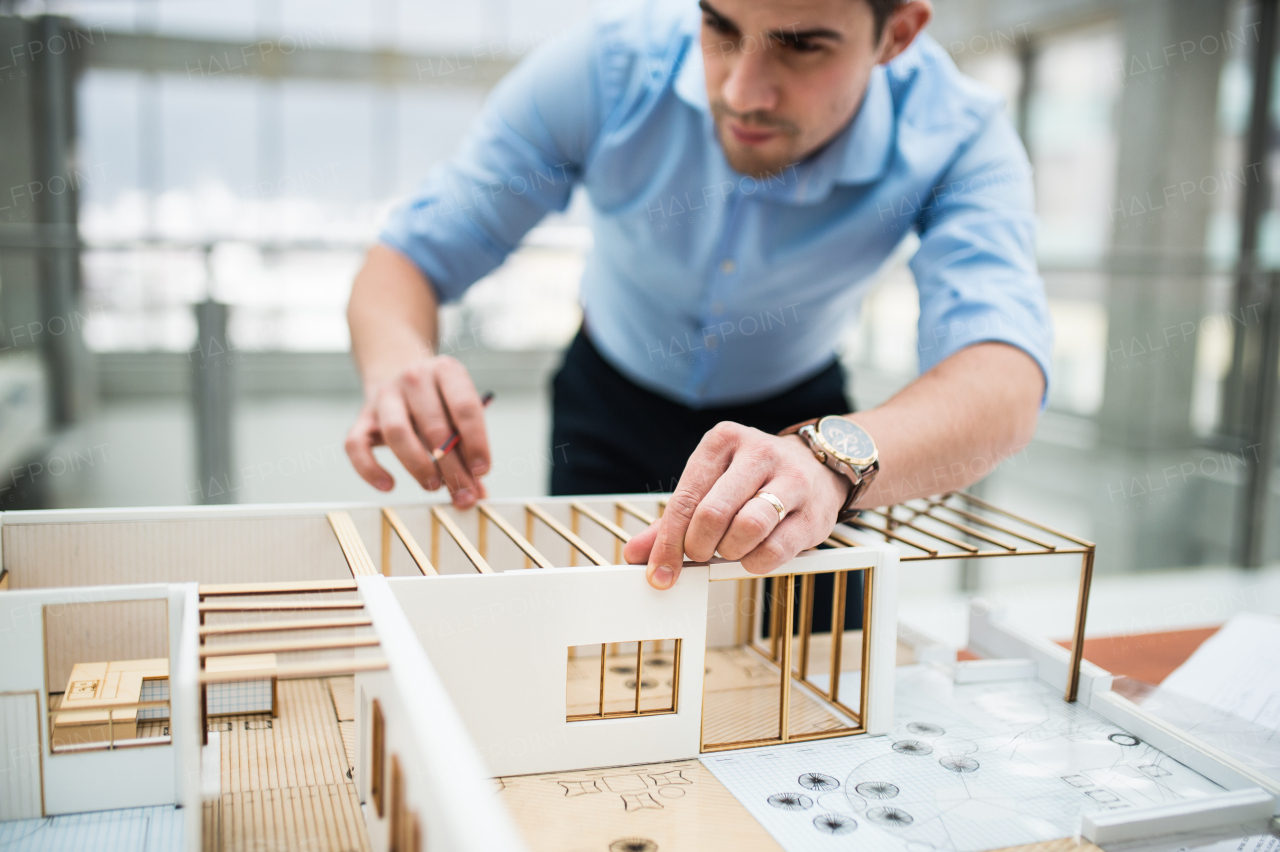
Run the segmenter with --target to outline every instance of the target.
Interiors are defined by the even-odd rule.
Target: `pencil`
[[[455,448],[460,439],[460,434],[456,431],[451,434],[449,438],[437,448],[432,451],[433,458],[437,464],[448,454]],[[494,398],[494,392],[490,391],[482,395],[481,402],[483,407],[487,407]]]

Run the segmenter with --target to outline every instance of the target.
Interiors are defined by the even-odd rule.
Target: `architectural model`
[[[115,511],[12,512],[0,515],[4,606],[0,615],[0,740],[14,757],[0,799],[0,831],[44,817],[110,812],[117,825],[144,818],[187,850],[260,848],[489,850],[527,848],[489,779],[552,773],[562,800],[613,790],[593,769],[679,761],[688,769],[651,770],[619,793],[623,812],[656,812],[684,795],[700,756],[805,743],[821,749],[846,738],[895,732],[896,587],[902,566],[926,559],[1070,555],[1082,563],[1074,648],[1069,651],[1016,636],[987,614],[977,614],[970,645],[993,656],[1015,657],[1070,702],[1078,700],[1129,731],[1151,722],[1109,691],[1109,676],[1079,659],[1093,557],[1092,544],[959,494],[871,512],[764,579],[726,560],[686,565],[675,588],[661,593],[647,586],[643,566],[621,565],[621,545],[663,511],[664,500],[632,496],[493,501],[463,513],[445,505],[220,507]],[[1276,790],[1217,757],[1176,757],[1227,790],[1259,791],[1249,814],[1271,813]],[[849,780],[817,771],[809,787],[776,791],[798,807],[822,786]],[[1138,734],[1157,749],[1195,749],[1183,739]],[[817,612],[814,588],[831,583],[831,612]],[[850,830],[832,810],[825,831]]]

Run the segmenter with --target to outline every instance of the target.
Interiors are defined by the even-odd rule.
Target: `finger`
[[[371,409],[363,409],[346,438],[344,446],[349,458],[357,472],[365,481],[382,491],[390,491],[394,486],[394,479],[390,473],[378,463],[371,448],[381,442],[374,423]]]
[[[403,397],[393,390],[380,394],[377,403],[378,424],[384,440],[405,468],[422,487],[435,491],[440,485],[433,460],[423,445],[411,419]]]
[[[484,407],[470,376],[464,367],[453,358],[438,358],[437,381],[448,415],[461,437],[460,446],[456,449],[467,468],[476,476],[486,474],[490,467],[490,450],[484,416]]]
[[[705,435],[686,465],[679,482],[661,518],[661,524],[648,560],[649,566],[648,575],[650,584],[659,589],[669,588],[677,579],[685,551],[685,534],[698,505],[714,483],[727,468],[734,449],[738,446],[747,428],[737,424],[723,423],[716,426]]]
[[[442,401],[433,370],[422,369],[407,371],[402,379],[403,392],[413,423],[430,450],[442,446],[453,435],[454,428]],[[450,491],[454,503],[460,508],[468,508],[476,502],[477,489],[473,478],[455,449],[435,462],[431,455],[427,457],[435,470],[431,479],[435,484],[431,489],[438,488],[441,479]]]
[[[814,526],[802,511],[787,517],[757,546],[740,560],[743,567],[752,574],[766,574],[787,563],[802,551],[820,542],[825,536],[819,537],[816,541],[812,540]]]
[[[728,467],[712,486],[695,510],[685,537],[685,551],[693,560],[706,561],[712,557],[738,516],[745,510],[747,514],[744,523],[749,526],[758,524],[758,539],[752,546],[764,538],[777,523],[776,511],[772,516],[750,509],[752,498],[772,474],[775,465],[771,459],[750,448],[739,448],[734,454]],[[721,549],[721,556],[729,558]],[[749,552],[749,547],[738,554]]]
[[[645,563],[648,559],[658,532],[660,520],[656,520],[645,529],[645,530],[633,537],[624,545],[623,552],[624,560],[629,564],[638,564]]]
[[[792,509],[800,505],[808,496],[803,481],[793,476],[779,475],[769,480],[760,488],[755,490],[733,520],[718,546],[721,557],[732,560],[739,560],[752,551],[760,544],[789,516]],[[785,517],[780,518],[776,507],[764,498],[756,496],[760,492],[770,493],[782,503]]]

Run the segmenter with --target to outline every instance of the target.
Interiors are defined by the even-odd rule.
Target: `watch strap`
[[[848,495],[837,515],[837,523],[845,523],[858,515],[860,510],[852,508],[874,479],[879,470],[879,462],[878,458],[860,470],[852,468],[848,465],[835,459],[821,450],[807,433],[801,433],[802,428],[815,426],[822,418],[812,418],[789,426],[779,432],[778,436],[798,435],[803,438],[819,462],[829,467],[849,479],[851,488]]]
[[[811,419],[799,422],[785,428],[776,434],[781,437],[797,434],[803,427],[816,424],[821,418],[811,418]]]
[[[848,497],[837,516],[837,523],[845,523],[857,517],[861,510],[853,508],[854,505],[871,484],[879,470],[879,463],[878,459],[870,464],[859,476],[858,480],[853,484]]]

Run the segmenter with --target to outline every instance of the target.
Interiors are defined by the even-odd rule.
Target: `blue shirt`
[[[447,302],[501,263],[546,212],[565,209],[574,185],[582,184],[591,203],[594,244],[580,285],[587,333],[605,358],[636,383],[694,408],[754,400],[782,391],[825,368],[879,266],[911,230],[921,242],[910,264],[919,290],[918,348],[921,372],[968,344],[1001,340],[1027,351],[1048,377],[1052,337],[1044,289],[1034,261],[1035,230],[1030,165],[997,95],[961,75],[937,43],[924,35],[892,62],[876,68],[855,118],[818,154],[770,179],[754,179],[732,170],[714,133],[703,76],[699,12],[693,0],[597,9],[591,20],[534,52],[498,84],[456,157],[435,168],[409,201],[392,214],[380,239],[415,261]]]

